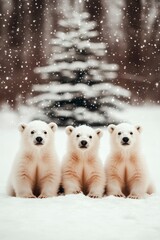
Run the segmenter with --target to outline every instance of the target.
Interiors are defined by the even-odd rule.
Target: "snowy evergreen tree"
[[[118,110],[123,109],[124,103],[124,99],[129,98],[130,92],[118,86],[113,85],[112,81],[117,79],[118,65],[114,64],[108,64],[105,59],[106,55],[106,43],[98,43],[94,40],[98,37],[98,33],[96,30],[96,23],[89,20],[90,15],[86,12],[80,13],[82,14],[73,13],[73,15],[59,21],[59,31],[57,32],[55,38],[50,42],[53,46],[53,53],[48,63],[48,66],[36,68],[35,72],[40,74],[43,80],[43,84],[33,86],[33,91],[35,92],[35,96],[29,100],[29,103],[37,107],[39,111],[38,117],[47,121],[55,121],[58,125],[63,126],[71,124],[75,125],[82,124],[89,124],[93,126],[100,125],[105,125],[110,122],[113,122],[112,115],[114,109]]]

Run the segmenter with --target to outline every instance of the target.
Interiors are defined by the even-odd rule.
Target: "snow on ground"
[[[5,189],[6,182],[13,159],[18,148],[19,138],[19,134],[15,126],[18,120],[16,116],[8,113],[4,115],[0,113],[0,125],[4,127],[0,129],[0,240],[8,240],[12,239],[19,240],[36,240],[73,240],[89,239],[96,240],[136,240],[151,240],[160,240],[160,147],[159,143],[160,123],[160,107],[152,107],[134,108],[129,108],[126,112],[122,113],[121,118],[136,123],[141,123],[143,127],[142,146],[153,178],[157,188],[157,193],[145,199],[138,200],[118,198],[112,196],[99,199],[92,199],[81,194],[77,195],[60,196],[48,199],[23,199],[10,197],[6,196]],[[63,129],[59,129],[56,136],[57,140],[57,145],[61,158],[65,150],[66,137]],[[103,160],[104,161],[109,150],[108,143],[108,134],[105,128],[101,146],[100,153]],[[6,122],[11,122],[7,127]]]

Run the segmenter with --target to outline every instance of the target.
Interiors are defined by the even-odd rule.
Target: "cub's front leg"
[[[100,163],[96,162],[94,163],[91,164],[93,165],[88,164],[87,168],[85,170],[87,179],[86,183],[86,187],[88,190],[88,196],[94,198],[100,198],[102,197],[104,193],[105,183],[105,176],[103,167]]]
[[[119,177],[117,176],[117,181],[115,176],[114,175],[114,179],[110,179],[110,177],[107,181],[107,195],[112,195],[116,197],[124,197],[126,196],[122,193],[122,189],[121,185],[120,180],[118,180]]]
[[[57,196],[58,188],[59,190],[60,180],[60,173],[59,173],[55,171],[49,171],[45,173],[43,177],[40,178],[39,182],[39,186],[41,190],[41,195],[40,193],[39,198],[44,198]]]
[[[107,174],[106,172],[107,178],[107,184],[106,189],[107,187],[106,191],[107,189],[107,195],[112,195],[118,197],[125,197],[125,196],[122,191],[122,188],[124,184],[123,180],[119,174],[119,170],[118,172],[117,169],[113,166],[109,166],[107,169]]]
[[[145,175],[144,175],[139,171],[138,171],[129,179],[128,184],[130,187],[130,193],[128,197],[133,199],[137,199],[144,198],[147,193],[148,187],[148,185],[147,180]]]
[[[77,194],[81,192],[81,183],[79,174],[77,169],[76,168],[75,164],[73,164],[70,162],[64,166],[62,170],[62,184],[66,195],[67,194]]]
[[[60,170],[60,166],[58,161],[54,161],[54,159],[53,157],[47,158],[47,157],[43,159],[45,160],[39,162],[38,165],[37,171],[38,175],[38,179],[37,184],[38,189],[40,189],[40,195],[37,197],[41,198],[45,198],[50,197],[57,196],[58,190],[60,185],[61,177]]]
[[[33,193],[32,191],[34,182],[34,180],[30,174],[26,169],[21,169],[16,173],[16,177],[15,175],[13,182],[14,184],[14,189],[16,197],[29,198],[34,198],[36,197]]]

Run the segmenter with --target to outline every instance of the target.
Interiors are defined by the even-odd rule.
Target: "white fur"
[[[139,126],[134,126],[130,124],[126,123],[122,123],[116,126],[112,124],[107,127],[110,133],[111,147],[111,151],[106,162],[106,166],[107,188],[107,195],[123,196],[127,196],[131,198],[140,198],[145,197],[146,193],[150,194],[153,193],[153,186],[150,180],[146,164],[141,154],[140,147],[140,135],[142,128]],[[128,145],[122,145],[124,136],[125,137],[129,138]]]
[[[66,129],[66,132],[68,136],[68,141],[67,152],[64,158],[62,169],[62,184],[64,188],[66,194],[72,194],[81,192],[81,191],[91,197],[102,197],[104,192],[105,180],[104,170],[101,162],[99,158],[98,154],[100,139],[102,133],[101,129],[94,130],[87,126],[83,125],[75,128],[69,125]],[[81,141],[87,141],[87,148],[81,148]]]
[[[27,124],[22,124],[18,127],[21,133],[21,138],[20,147],[15,159],[9,178],[7,191],[9,195],[13,196],[22,197],[30,197],[28,198],[36,197],[37,194],[39,198],[42,198],[56,196],[59,187],[60,181],[60,168],[55,149],[54,144],[54,133],[58,126],[54,123],[47,124],[46,122],[36,120],[31,122]],[[42,141],[43,145],[34,145],[37,143],[36,140],[37,137],[42,137],[43,139]]]

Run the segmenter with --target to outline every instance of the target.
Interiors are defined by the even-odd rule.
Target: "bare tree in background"
[[[53,29],[54,25],[53,17],[54,15],[56,19],[55,9],[56,5],[56,1],[46,0],[31,0],[27,1],[21,0],[6,1],[0,1],[1,19],[0,26],[2,37],[0,42],[1,48],[0,52],[1,56],[0,62],[2,67],[0,77],[4,81],[1,81],[1,99],[6,100],[11,104],[15,101],[16,94],[22,94],[25,98],[25,95],[29,93],[32,84],[37,82],[38,78],[33,71],[34,67],[42,63],[44,63],[49,56],[50,52],[49,47],[50,35],[54,34],[53,33]]]
[[[125,0],[126,4],[125,16],[126,24],[126,40],[127,48],[126,59],[128,63],[128,67],[131,72],[137,74],[138,74],[140,69],[141,55],[141,17],[142,5],[141,0]]]

